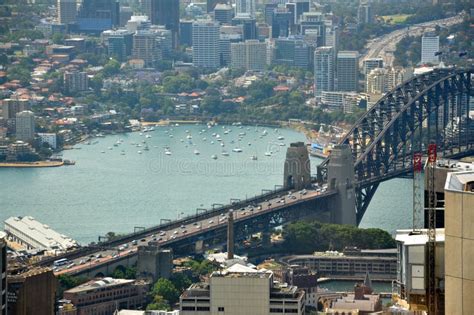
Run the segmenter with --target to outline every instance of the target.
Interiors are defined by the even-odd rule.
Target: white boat
[[[195,148],[194,153],[195,155],[199,155],[201,153],[196,149]]]
[[[284,137],[283,136],[279,136],[278,139],[279,140],[284,140]]]
[[[285,146],[287,144],[283,143],[280,143],[277,145],[281,146]]]
[[[122,152],[119,154],[124,155],[125,155],[125,152]]]
[[[142,151],[137,151],[138,154],[142,154]]]
[[[262,133],[263,136],[266,136],[267,134],[267,130],[264,130]]]
[[[151,135],[146,135],[146,138],[151,138]]]
[[[251,156],[251,160],[258,160],[257,156],[256,155],[252,155],[254,156]]]
[[[171,151],[167,150],[165,150],[165,155],[171,155],[172,154]]]
[[[174,125],[177,127],[179,127],[179,124],[177,123]]]
[[[207,138],[205,137],[201,140],[206,141],[207,141]]]
[[[223,148],[225,145],[222,141],[220,144]]]
[[[238,136],[242,137],[246,135],[246,133],[244,132],[242,132],[238,134],[240,135]]]
[[[173,138],[173,135],[171,134],[170,133],[169,138]]]
[[[144,150],[149,151],[149,148],[147,144],[144,148]]]
[[[211,158],[215,160],[218,158],[217,155],[212,155]]]
[[[192,139],[192,136],[188,134],[186,138],[188,139]]]
[[[265,152],[265,156],[272,156],[272,152]]]
[[[229,156],[229,153],[225,151],[222,151],[221,155],[224,156]]]
[[[209,142],[212,144],[214,144],[214,141]]]
[[[228,134],[229,132],[230,131],[226,130],[225,129],[224,134]]]
[[[113,148],[112,147],[108,147],[108,150],[112,150]]]
[[[143,136],[143,133],[141,132],[138,134],[141,136]]]
[[[185,133],[189,133],[189,130],[185,130]]]
[[[180,139],[180,142],[184,142],[184,139]]]
[[[242,149],[240,148],[235,148],[231,151],[238,153],[241,153],[242,151]]]
[[[248,142],[248,146],[251,146],[251,144],[252,143]]]

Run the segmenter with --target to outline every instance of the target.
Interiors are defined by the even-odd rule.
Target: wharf
[[[64,161],[38,161],[36,162],[4,162],[0,163],[0,168],[33,168],[52,167],[59,167],[64,165]]]

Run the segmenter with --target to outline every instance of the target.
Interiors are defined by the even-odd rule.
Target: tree
[[[110,58],[106,64],[105,64],[103,69],[102,72],[105,77],[108,77],[116,74],[120,72],[120,63],[116,60],[112,58]]]
[[[153,302],[148,305],[146,309],[147,310],[159,310],[170,311],[171,309],[170,305],[168,303],[163,297],[159,295],[155,295],[153,298]]]
[[[153,287],[152,291],[152,295],[155,296],[159,295],[172,304],[176,303],[178,301],[180,293],[176,288],[173,283],[169,280],[164,278],[160,278],[155,284]]]
[[[192,282],[185,274],[181,273],[174,273],[170,279],[171,282],[173,283],[177,290],[181,292],[188,288],[192,283]]]

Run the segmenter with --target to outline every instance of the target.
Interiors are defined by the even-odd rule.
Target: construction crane
[[[428,315],[433,315],[437,314],[436,278],[436,269],[435,271],[436,263],[436,203],[435,180],[435,170],[437,155],[437,148],[436,144],[430,144],[428,147],[427,187],[428,199],[428,222],[427,226],[428,234],[428,238],[426,258],[427,272],[427,282],[426,291]]]
[[[420,232],[423,225],[424,201],[424,197],[423,196],[424,192],[423,188],[423,177],[422,170],[423,172],[422,156],[423,156],[421,152],[416,152],[413,156],[413,233]]]

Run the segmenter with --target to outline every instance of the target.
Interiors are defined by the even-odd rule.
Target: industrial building
[[[272,313],[293,314],[304,314],[305,304],[305,292],[293,286],[283,285],[274,282],[273,272],[265,270],[258,270],[238,264],[236,264],[231,267],[223,271],[212,273],[208,283],[200,283],[191,285],[180,297],[180,310],[182,315],[240,314],[267,315]]]
[[[11,217],[5,220],[5,231],[8,235],[8,238],[13,241],[25,246],[28,250],[32,249],[39,250],[43,250],[57,252],[65,251],[75,247],[78,245],[76,241],[51,229],[48,225],[42,223],[29,216],[24,217]]]
[[[445,188],[445,240],[446,252],[449,253],[445,258],[445,273],[446,277],[445,282],[446,291],[445,302],[445,314],[474,314],[474,228],[474,171],[470,170],[465,172],[449,173],[447,177]]]

